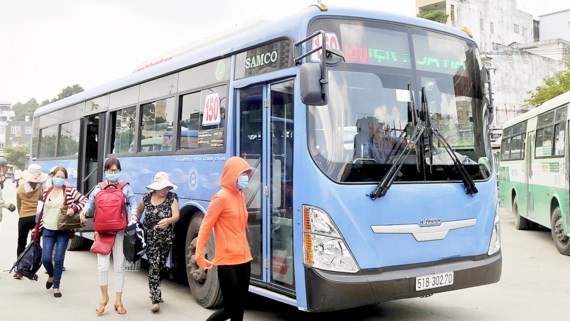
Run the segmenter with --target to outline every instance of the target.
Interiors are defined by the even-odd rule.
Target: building
[[[25,121],[9,121],[8,124],[6,134],[6,141],[5,146],[14,146],[29,145],[31,140],[32,132],[32,124],[27,115]]]
[[[11,104],[9,103],[4,102],[0,102],[0,149],[3,149],[5,146],[7,141],[7,137],[6,133],[8,132],[8,122],[12,120],[14,118],[15,114],[13,110],[11,108]]]
[[[32,131],[32,124],[27,115],[25,121],[14,121],[15,113],[12,109],[10,103],[0,102],[0,150],[7,146],[11,146],[28,145],[31,139]]]
[[[416,0],[417,10],[444,10],[448,15],[447,24],[460,28],[465,27],[470,30],[480,49],[482,59],[491,72],[495,109],[496,113],[494,126],[500,128],[504,122],[526,111],[530,107],[524,105],[529,96],[528,92],[543,84],[543,79],[551,76],[564,68],[562,60],[563,56],[552,55],[549,48],[565,45],[557,42],[535,42],[535,35],[540,26],[541,21],[535,21],[530,13],[519,10],[516,6],[516,0],[491,1],[487,0]]]
[[[562,39],[570,42],[570,9],[566,9],[568,10],[564,10],[543,15],[539,16],[540,21],[539,25],[540,39],[541,41],[557,39]]]

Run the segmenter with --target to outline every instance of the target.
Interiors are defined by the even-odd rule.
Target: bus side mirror
[[[327,104],[327,97],[328,91],[323,90],[321,82],[321,76],[322,72],[320,63],[304,63],[301,67],[299,72],[300,86],[300,93],[301,99],[305,105],[309,105],[318,106],[322,106]]]

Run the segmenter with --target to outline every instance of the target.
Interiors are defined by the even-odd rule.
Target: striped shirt
[[[85,205],[88,199],[73,187],[66,184],[62,186],[63,191],[65,196],[64,202],[63,203],[73,209],[75,213],[81,210]],[[43,191],[43,198],[44,204],[48,199],[50,194],[53,189],[53,186]]]

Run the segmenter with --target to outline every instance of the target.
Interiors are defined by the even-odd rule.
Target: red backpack
[[[115,232],[125,230],[127,223],[127,208],[125,200],[125,195],[122,190],[124,186],[128,184],[127,182],[122,182],[117,185],[107,185],[104,183],[99,183],[100,190],[95,197],[95,209],[94,230],[97,232]]]

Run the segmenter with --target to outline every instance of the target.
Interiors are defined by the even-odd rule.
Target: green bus
[[[566,129],[569,125],[568,109],[570,100],[570,91],[549,100],[538,107],[505,123],[503,129],[500,157],[499,180],[499,195],[501,205],[506,208],[510,207],[515,217],[515,228],[521,230],[528,229],[539,225],[550,229],[554,243],[559,252],[565,255],[570,255],[570,224],[569,201],[569,182],[568,177],[570,163],[568,143],[570,139]]]

